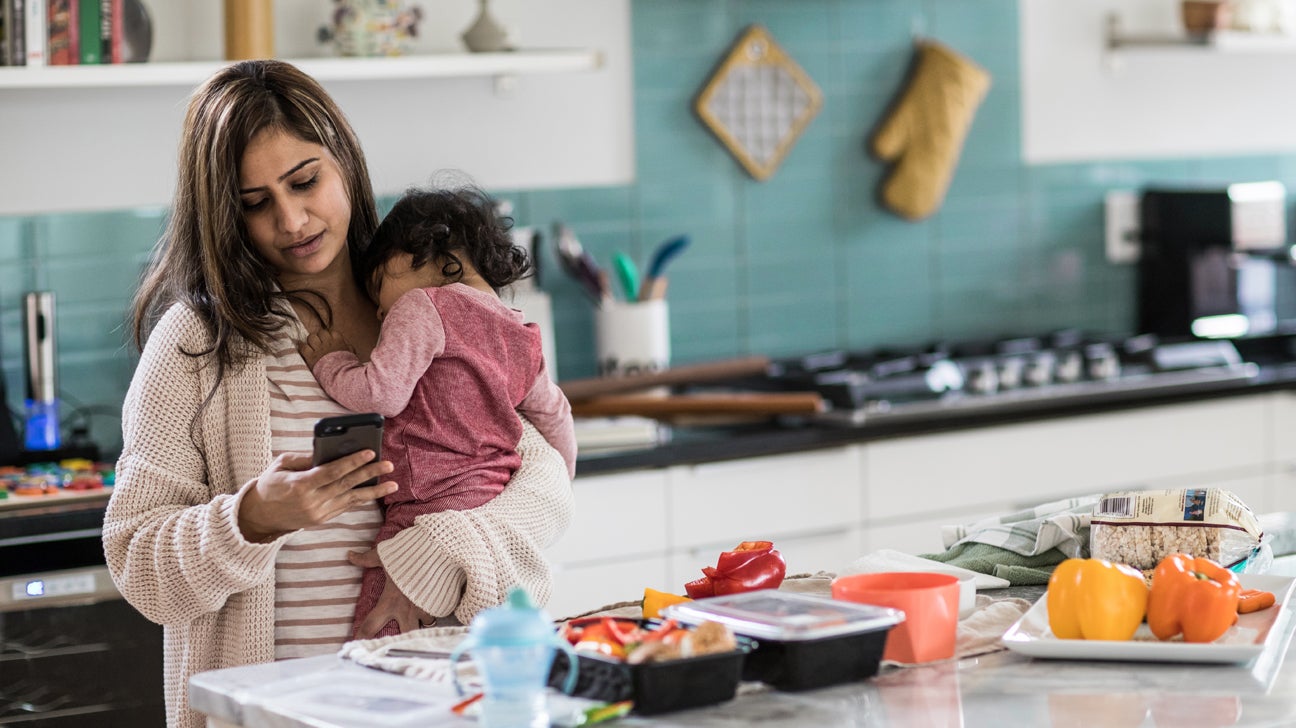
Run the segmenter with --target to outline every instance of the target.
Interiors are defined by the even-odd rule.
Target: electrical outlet
[[[1133,190],[1112,190],[1106,194],[1104,203],[1105,209],[1105,247],[1107,260],[1114,264],[1125,264],[1134,263],[1139,260],[1141,247],[1139,242],[1140,222],[1140,194]]]

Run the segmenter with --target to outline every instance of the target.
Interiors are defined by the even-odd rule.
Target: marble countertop
[[[806,692],[778,692],[757,684],[744,684],[734,700],[714,706],[644,718],[631,716],[619,724],[654,726],[767,726],[779,728],[810,725],[972,727],[1030,726],[1128,728],[1152,726],[1296,726],[1296,660],[1289,654],[1296,621],[1288,609],[1277,623],[1264,652],[1247,664],[1216,664],[1108,662],[1033,659],[1008,650],[914,667],[885,666],[873,679]],[[193,677],[189,691],[194,706],[220,723],[249,728],[361,728],[367,726],[475,725],[473,721],[451,715],[447,708],[457,701],[452,687],[372,670],[329,656],[207,672]],[[1279,559],[1271,573],[1296,576],[1296,557]],[[1035,598],[1041,587],[1019,587],[1002,596]]]

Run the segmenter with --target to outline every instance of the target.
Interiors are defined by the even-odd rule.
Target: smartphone
[[[322,418],[314,426],[313,456],[313,464],[317,466],[329,462],[345,455],[366,449],[373,450],[377,455],[376,459],[381,459],[381,449],[383,429],[383,416],[376,413],[366,413]],[[378,484],[376,477],[355,487],[365,487]]]

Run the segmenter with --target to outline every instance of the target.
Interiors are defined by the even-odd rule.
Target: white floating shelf
[[[285,59],[320,81],[354,81],[566,73],[597,70],[604,64],[600,51],[587,49],[559,50],[535,50],[493,53],[453,53],[417,56],[369,58],[317,58]],[[195,61],[47,67],[0,67],[0,90],[8,89],[170,86],[194,86],[228,63],[224,61]]]
[[[1119,17],[1112,13],[1108,17],[1106,42],[1109,51],[1178,51],[1195,52],[1210,51],[1241,54],[1252,53],[1296,53],[1296,37],[1275,33],[1264,33],[1230,30],[1218,30],[1202,34],[1170,33],[1128,33],[1121,30]]]

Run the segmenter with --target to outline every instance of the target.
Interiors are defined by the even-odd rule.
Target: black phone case
[[[366,413],[323,418],[314,426],[313,464],[318,466],[354,452],[371,448],[381,460],[383,417],[375,413]],[[378,483],[375,477],[356,487],[366,487]]]

